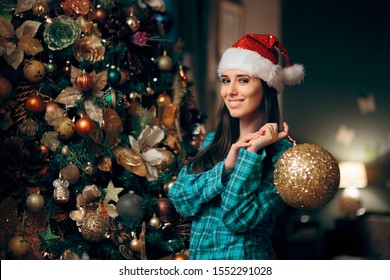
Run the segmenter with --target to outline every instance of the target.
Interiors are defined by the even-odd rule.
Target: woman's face
[[[259,118],[260,106],[263,99],[263,91],[261,81],[259,78],[252,77],[240,70],[226,70],[221,77],[221,95],[232,117],[240,119],[240,121],[244,121],[249,122],[257,120]]]

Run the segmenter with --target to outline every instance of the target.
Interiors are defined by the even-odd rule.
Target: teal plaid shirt
[[[219,162],[211,169],[203,173],[193,174],[187,171],[187,167],[183,167],[180,171],[175,182],[169,190],[168,196],[176,208],[184,217],[192,217],[192,224],[189,250],[191,259],[218,259],[233,260],[256,259],[275,259],[271,238],[278,209],[283,202],[277,193],[273,181],[273,173],[276,162],[285,150],[293,145],[287,140],[281,139],[258,154],[251,153],[244,149],[240,149],[239,156],[234,170],[227,176],[224,172],[224,161]],[[208,145],[215,134],[211,132],[205,139],[204,146]]]

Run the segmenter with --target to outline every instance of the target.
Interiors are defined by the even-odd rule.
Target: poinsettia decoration
[[[30,56],[34,56],[43,51],[43,47],[38,39],[34,38],[41,24],[40,22],[29,20],[25,21],[22,25],[15,30],[13,26],[9,21],[2,17],[0,17],[0,56],[4,56],[7,63],[15,69],[17,69],[23,60],[25,54]]]

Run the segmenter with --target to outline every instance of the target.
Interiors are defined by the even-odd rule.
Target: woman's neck
[[[246,120],[240,119],[239,124],[240,131],[240,135],[239,138],[241,138],[245,136],[258,130],[261,119],[261,114],[259,114],[258,117],[250,120]]]

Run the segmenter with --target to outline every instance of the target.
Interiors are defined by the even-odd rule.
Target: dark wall
[[[299,142],[306,142],[318,144],[329,150],[339,160],[356,160],[370,162],[378,160],[389,152],[390,142],[390,88],[389,83],[390,47],[390,18],[388,14],[390,4],[388,1],[348,0],[336,1],[284,0],[282,4],[282,39],[290,55],[291,61],[304,64],[307,72],[305,80],[300,86],[286,87],[283,99],[283,109],[285,120],[289,123],[292,135]],[[358,105],[359,98],[364,104],[369,105],[369,93],[375,98],[375,110],[363,113]],[[348,145],[346,139],[352,135],[354,136]],[[336,142],[338,132],[341,138]],[[346,128],[342,133],[341,124]]]

